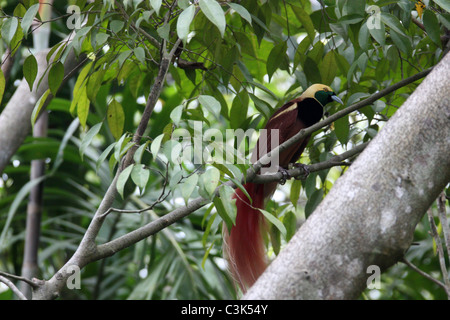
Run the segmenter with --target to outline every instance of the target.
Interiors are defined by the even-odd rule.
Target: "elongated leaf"
[[[155,11],[157,15],[159,15],[160,7],[161,9],[162,0],[150,0],[150,3],[152,7]]]
[[[218,119],[220,118],[220,114],[221,106],[219,101],[215,98],[211,96],[207,95],[200,95],[198,99],[201,105],[205,107]]]
[[[393,30],[391,30],[390,35],[392,40],[397,47],[404,53],[408,55],[410,55],[410,54],[412,50],[412,46],[410,38]]]
[[[178,125],[181,119],[182,114],[183,110],[183,105],[180,105],[176,107],[171,111],[170,116],[171,119],[175,125]]]
[[[384,46],[385,42],[386,35],[385,34],[385,26],[383,22],[379,21],[374,19],[374,21],[378,21],[374,24],[373,25],[368,22],[367,24],[369,31],[369,32],[374,39],[381,45]]]
[[[99,171],[101,165],[104,161],[111,151],[115,146],[116,143],[114,142],[105,149],[99,157],[96,162],[96,170],[98,173],[98,169]]]
[[[1,35],[5,42],[9,45],[11,41],[14,37],[16,33],[19,23],[17,18],[15,17],[11,17],[13,18],[8,18],[3,24],[1,28]]]
[[[433,11],[429,10],[425,10],[424,14],[423,15],[423,21],[425,28],[426,31],[428,35],[433,42],[439,46],[443,45],[442,44],[440,38],[440,26],[437,18],[435,13]]]
[[[448,12],[450,12],[450,2],[447,0],[432,0]]]
[[[260,212],[264,215],[267,220],[271,223],[280,231],[283,236],[286,236],[286,229],[282,222],[269,212],[262,209],[259,209]]]
[[[285,58],[287,49],[287,43],[285,42],[281,42],[272,49],[267,59],[267,63],[266,67],[267,73],[269,77],[269,81],[274,73],[280,66]]]
[[[33,5],[27,10],[27,11],[23,17],[21,24],[24,36],[27,37],[27,34],[29,29],[32,24],[33,20],[35,17],[39,9],[40,4],[38,3]]]
[[[230,186],[224,185],[219,190],[219,196],[214,198],[213,202],[218,213],[226,225],[228,230],[231,230],[231,227],[235,224],[236,218],[236,208],[235,204],[236,200],[232,198],[234,191]]]
[[[163,137],[164,139],[164,134],[161,134],[155,138],[152,142],[150,148],[152,154],[154,158],[156,158],[160,149],[162,141]]]
[[[74,87],[73,94],[73,99],[70,108],[70,112],[73,116],[75,113],[76,107],[79,99],[80,97],[80,93],[82,89],[86,84],[85,80],[91,69],[94,62],[90,62],[82,69],[78,77]]]
[[[220,177],[220,172],[217,168],[213,167],[211,167],[202,175],[202,179],[205,190],[209,196],[213,195],[213,194],[219,183]]]
[[[180,187],[182,196],[185,201],[186,205],[187,204],[189,199],[196,187],[198,182],[199,178],[198,174],[194,173],[186,179],[183,182]]]
[[[98,134],[101,129],[103,122],[99,122],[101,123],[98,123],[91,128],[90,129],[83,138],[81,142],[80,148],[79,150],[81,158],[83,159],[83,156],[87,148],[91,143],[94,137]]]
[[[116,100],[112,100],[108,107],[107,112],[107,119],[110,130],[116,140],[120,138],[123,132],[125,117],[122,105],[118,102]]]
[[[335,55],[333,51],[329,51],[325,56],[320,66],[320,72],[323,84],[330,85],[334,79],[336,75],[337,69],[337,65],[335,59]]]
[[[134,161],[138,164],[141,163],[142,158],[145,151],[147,147],[150,142],[151,141],[147,141],[147,142],[141,145],[136,151],[133,157]]]
[[[87,96],[87,90],[86,86],[83,86],[80,95],[77,105],[77,115],[80,120],[80,123],[84,129],[86,125],[88,114],[89,114],[90,102]]]
[[[335,131],[336,136],[340,142],[344,145],[347,144],[349,136],[349,130],[350,128],[348,116],[345,116],[335,121],[334,125]]]
[[[131,172],[131,177],[133,181],[139,188],[144,189],[148,181],[150,174],[149,170],[145,168],[145,165],[141,164],[135,164]]]
[[[33,85],[37,75],[38,69],[38,65],[36,59],[34,56],[35,55],[31,55],[26,58],[24,62],[23,69],[24,76],[29,86],[31,92],[33,89]]]
[[[179,38],[185,43],[187,39],[187,35],[188,36],[191,23],[194,17],[195,9],[194,5],[191,5],[185,9],[180,15],[177,22],[177,33]]]
[[[144,65],[146,64],[145,59],[145,51],[142,47],[138,47],[134,49],[134,53],[136,57],[139,61],[140,63]]]
[[[405,35],[405,37],[407,33],[405,28],[402,25],[397,17],[389,13],[381,12],[381,20],[393,30],[400,34]]]
[[[124,169],[120,174],[117,181],[117,186],[116,184],[117,191],[122,198],[124,198],[124,196],[123,194],[125,185],[134,167],[134,164],[132,164]]]
[[[232,129],[236,129],[241,127],[242,123],[246,121],[249,101],[249,98],[246,90],[244,90],[237,94],[233,100],[232,105],[230,112],[230,122]]]
[[[228,2],[227,4],[243,18],[251,24],[252,24],[252,19],[250,14],[246,8],[236,3]]]
[[[309,39],[310,39],[311,43],[314,41],[315,35],[315,30],[314,25],[310,17],[304,9],[298,6],[292,5],[291,6],[292,10],[293,9],[294,13],[297,18],[302,24],[306,31]]]
[[[57,95],[56,94],[58,90],[61,85],[64,78],[64,66],[61,62],[57,61],[51,68],[49,72],[48,80],[49,88],[53,95]]]
[[[50,89],[49,89],[44,92],[44,93],[36,103],[31,116],[31,122],[33,128],[34,126],[34,125],[41,111],[41,110],[45,103],[50,93]]]
[[[215,25],[216,25],[220,32],[222,37],[224,36],[224,35],[226,24],[224,13],[220,5],[214,0],[200,0],[199,5],[202,11],[209,20]]]

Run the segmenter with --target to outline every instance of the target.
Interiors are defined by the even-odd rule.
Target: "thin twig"
[[[11,274],[1,271],[0,272],[0,276],[6,277],[9,278],[16,280],[22,281],[28,284],[32,287],[34,288],[38,287],[38,284],[37,284],[31,280],[27,278]]]
[[[412,269],[427,279],[438,285],[438,286],[442,288],[446,291],[447,295],[449,295],[449,292],[445,285],[445,284],[429,275],[404,258],[400,261],[405,264]]]
[[[17,295],[20,300],[27,300],[27,299],[21,291],[8,279],[6,277],[0,276],[0,282],[2,282],[8,286],[12,291],[15,295]]]

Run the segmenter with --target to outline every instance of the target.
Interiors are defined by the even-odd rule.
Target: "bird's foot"
[[[303,172],[301,175],[294,177],[297,180],[304,180],[309,176],[310,172],[309,168],[307,165],[300,163],[292,163],[288,165],[290,166],[288,167],[293,168],[301,168]]]
[[[282,178],[279,183],[279,184],[283,185],[285,184],[287,180],[292,178],[287,169],[284,168],[280,166],[278,168],[278,173],[279,171],[282,175]]]

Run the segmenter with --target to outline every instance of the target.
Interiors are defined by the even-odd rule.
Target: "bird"
[[[237,212],[235,222],[229,231],[224,223],[223,242],[223,251],[228,264],[229,271],[243,293],[247,291],[264,271],[268,265],[265,249],[263,233],[268,231],[263,214],[258,209],[264,209],[266,204],[277,188],[278,181],[263,184],[257,184],[249,182],[243,185],[248,196],[239,188],[235,189],[233,197],[236,201]],[[313,84],[297,98],[286,103],[275,112],[269,119],[264,129],[266,129],[267,138],[260,144],[261,136],[252,152],[251,162],[254,163],[274,148],[268,141],[271,141],[271,135],[276,129],[279,138],[278,145],[288,140],[301,130],[319,122],[324,115],[324,106],[328,103],[335,101],[343,105],[343,102],[329,86],[321,84]],[[310,140],[309,135],[279,154],[278,169],[283,175],[283,184],[290,177],[287,173],[288,166],[292,164],[299,166],[303,164],[296,163]]]

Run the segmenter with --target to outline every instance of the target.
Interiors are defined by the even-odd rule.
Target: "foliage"
[[[220,142],[227,129],[261,129],[273,111],[314,83],[329,84],[348,106],[402,79],[435,65],[443,56],[450,19],[446,1],[429,1],[419,18],[414,1],[325,0],[320,2],[251,0],[231,1],[202,0],[196,1],[70,1],[80,8],[82,25],[73,30],[73,41],[62,40],[78,17],[67,13],[63,2],[54,3],[52,49],[48,55],[57,61],[48,67],[50,89],[36,105],[32,123],[36,119],[48,94],[55,96],[50,105],[50,128],[48,138],[27,138],[4,173],[0,190],[1,242],[0,269],[20,274],[24,234],[26,199],[24,192],[31,159],[46,159],[50,174],[46,177],[40,259],[42,278],[49,278],[75,250],[126,151],[133,147],[132,137],[141,118],[151,89],[157,79],[162,56],[181,38],[182,47],[176,51],[158,106],[153,112],[146,132],[134,157],[135,163],[120,174],[117,186],[119,195],[115,206],[120,209],[137,210],[152,206],[151,210],[139,214],[111,213],[100,234],[102,242],[126,233],[200,196],[213,199],[213,205],[201,209],[156,235],[103,261],[88,266],[82,272],[83,290],[66,292],[67,297],[86,299],[183,299],[219,299],[236,297],[221,258],[221,222],[233,223],[234,213],[229,188],[220,187],[220,197],[214,197],[215,188],[225,181],[239,182],[250,165],[218,162],[226,145]],[[416,83],[397,91],[315,133],[301,162],[306,163],[320,162],[366,141],[370,141],[416,88]],[[296,225],[308,217],[344,171],[344,166],[310,174],[306,180],[290,182],[279,189],[263,214],[274,222],[268,246],[273,257],[294,233]],[[38,14],[36,0],[2,2],[1,31],[2,50],[8,45],[18,57],[11,78],[4,91],[3,106],[15,90],[13,79],[25,78],[31,88],[37,80],[37,65],[30,47],[29,35],[36,27],[31,22]],[[382,298],[410,299],[425,298],[439,299],[446,296],[412,271],[400,266],[384,275]],[[408,253],[418,265],[431,273],[440,271],[423,224],[419,225],[416,236],[421,242]],[[64,84],[64,63],[70,50],[74,50],[84,64],[76,78]],[[196,149],[182,139],[200,134],[201,149]],[[183,149],[183,162],[171,157],[177,148]],[[256,139],[252,136],[242,156],[247,156]],[[326,112],[333,114],[345,107],[332,105]]]

